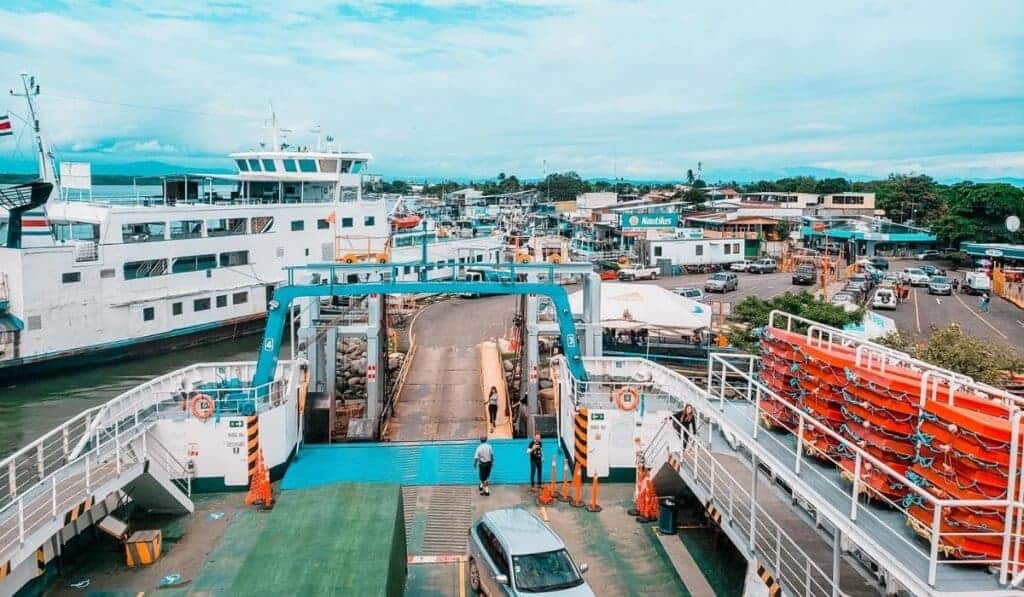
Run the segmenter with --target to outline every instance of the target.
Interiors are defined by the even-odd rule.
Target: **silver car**
[[[586,564],[576,566],[559,537],[534,514],[522,508],[506,508],[484,513],[469,530],[469,574],[471,587],[477,593],[484,593],[489,596],[551,595],[577,597],[594,596],[593,591],[580,575],[588,570]]]

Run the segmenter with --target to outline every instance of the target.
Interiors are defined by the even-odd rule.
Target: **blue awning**
[[[23,322],[15,316],[10,314],[3,315],[0,315],[0,333],[5,332],[14,332],[23,330],[24,326]]]

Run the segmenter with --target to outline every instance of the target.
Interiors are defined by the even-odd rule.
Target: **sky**
[[[372,152],[371,170],[389,177],[491,177],[503,172],[526,178],[572,169],[587,177],[677,179],[701,162],[708,181],[818,167],[859,176],[883,176],[891,172],[924,172],[940,178],[1024,177],[1024,3],[1019,0],[859,0],[850,2],[725,0],[503,0],[305,1],[273,2],[145,0],[128,1],[6,0],[0,4],[0,88],[20,85],[19,71],[35,73],[43,91],[39,101],[44,127],[62,159],[104,164],[155,160],[191,168],[230,167],[226,153],[253,148],[266,136],[271,103],[294,144],[314,144],[310,129],[317,124],[344,149]],[[0,170],[32,170],[29,134],[0,137]],[[0,110],[12,112],[16,133],[23,133],[24,100],[2,96]]]

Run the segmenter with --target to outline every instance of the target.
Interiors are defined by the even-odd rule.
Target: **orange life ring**
[[[635,410],[639,404],[640,398],[640,394],[638,390],[632,387],[623,387],[615,393],[614,398],[616,405],[620,410],[627,411]]]
[[[629,264],[629,259],[626,255],[622,255],[618,258],[617,263],[621,266],[625,266]]]
[[[529,254],[524,252],[516,253],[515,262],[521,264],[528,264],[532,262],[532,258]]]
[[[201,420],[205,420],[211,417],[215,411],[215,402],[209,395],[203,394],[197,394],[191,401],[190,410],[194,417]]]

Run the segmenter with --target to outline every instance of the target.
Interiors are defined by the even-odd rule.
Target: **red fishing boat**
[[[414,228],[419,225],[421,221],[421,217],[416,214],[396,214],[391,216],[390,221],[394,230],[404,230]]]

